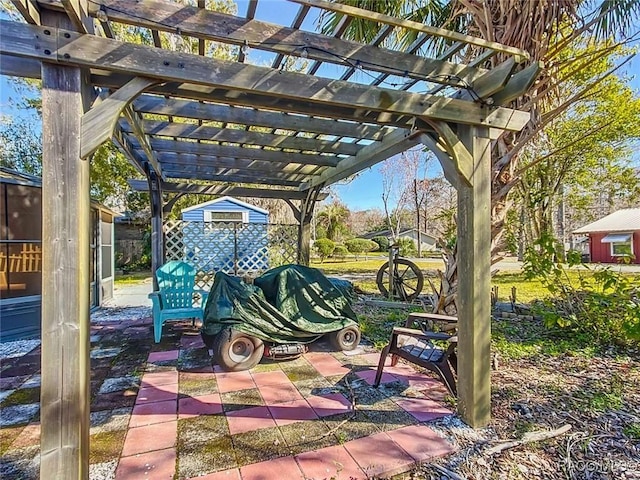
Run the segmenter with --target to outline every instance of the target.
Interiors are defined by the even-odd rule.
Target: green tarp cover
[[[348,326],[357,325],[356,316],[348,301],[339,288],[335,287],[319,270],[298,265],[285,265],[268,271],[254,280],[254,285],[245,284],[242,280],[220,272],[216,273],[212,287],[205,306],[203,330],[206,334],[215,335],[228,326],[266,341],[277,343],[306,343],[314,341],[326,333],[336,331]]]

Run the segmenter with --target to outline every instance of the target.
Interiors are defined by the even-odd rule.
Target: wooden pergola
[[[504,45],[344,5],[318,0],[293,0],[300,8],[290,27],[270,24],[254,19],[258,0],[250,0],[245,18],[207,10],[203,0],[191,7],[159,0],[13,0],[28,24],[0,20],[0,70],[2,74],[43,79],[43,252],[41,444],[41,478],[88,478],[89,425],[89,168],[91,154],[104,142],[112,139],[147,181],[131,181],[133,188],[151,192],[153,268],[163,263],[162,223],[165,193],[227,195],[286,199],[299,220],[299,262],[309,262],[310,224],[314,203],[324,195],[323,188],[421,143],[434,152],[458,193],[459,311],[459,413],[472,427],[487,424],[490,414],[490,243],[491,141],[506,131],[520,131],[528,121],[530,114],[503,107],[531,87],[539,71],[539,64],[526,65],[528,53]],[[318,15],[319,9],[343,15],[333,37],[299,29],[308,15]],[[371,19],[381,25],[380,33],[367,45],[342,39],[346,26],[355,19]],[[414,31],[417,39],[403,51],[380,47],[388,36],[402,30]],[[446,38],[449,47],[435,59],[420,55],[421,47],[433,36]],[[148,34],[149,44],[135,44],[117,39],[123,25],[138,27]],[[171,50],[168,40],[182,38],[197,46],[198,53]],[[271,62],[267,67],[247,63],[247,49],[257,50]],[[232,59],[211,58],[211,45],[228,45]],[[297,71],[290,71],[291,59],[307,59]]]

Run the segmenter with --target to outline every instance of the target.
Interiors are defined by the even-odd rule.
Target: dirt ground
[[[472,430],[455,417],[441,420],[442,432],[459,446],[458,453],[424,466],[405,478],[430,479],[640,479],[640,364],[638,352],[625,355],[611,353],[592,357],[567,353],[555,356],[541,354],[519,359],[505,359],[498,356],[492,376],[492,419],[487,428]],[[532,442],[540,433],[543,437],[548,431],[557,436]]]

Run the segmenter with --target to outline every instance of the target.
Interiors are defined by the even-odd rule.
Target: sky
[[[339,199],[353,211],[364,210],[374,208],[382,208],[382,178],[380,164],[359,173],[353,180],[332,186],[331,191],[336,193]],[[299,7],[298,4],[281,0],[259,0],[255,18],[265,21],[285,25],[290,25]],[[6,77],[0,75],[0,114],[14,114],[15,110],[11,105],[10,98],[19,99],[20,95]],[[624,70],[625,74],[633,78],[631,82],[632,87],[640,96],[640,57],[636,56]],[[309,13],[301,29],[314,31],[317,17]],[[250,50],[248,54],[251,63],[268,63],[267,59],[259,58],[258,50]],[[238,8],[238,16],[246,15],[248,1],[244,0],[236,1]],[[640,166],[640,151],[636,151],[634,159]],[[327,70],[319,72],[319,75],[332,76],[331,71]],[[440,174],[439,169],[430,172],[431,177]],[[331,201],[334,197],[330,197],[327,201]],[[0,17],[4,17],[0,11]]]

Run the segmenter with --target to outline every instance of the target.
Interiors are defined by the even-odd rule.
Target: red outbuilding
[[[576,230],[572,233],[580,235],[588,235],[589,242],[590,262],[595,263],[618,263],[624,256],[630,256],[631,263],[640,264],[640,208],[631,208],[619,210],[603,218]]]

